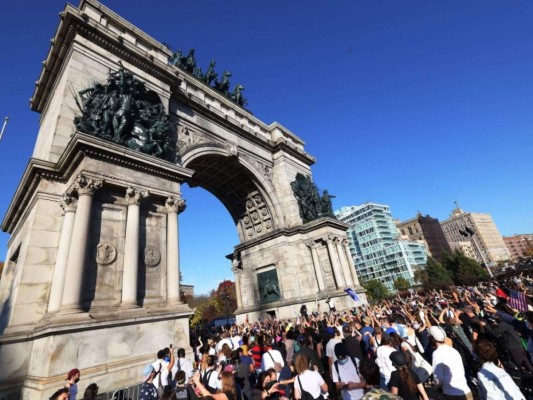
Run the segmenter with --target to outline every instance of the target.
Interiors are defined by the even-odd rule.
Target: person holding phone
[[[356,358],[350,357],[346,348],[343,343],[336,344],[334,349],[337,360],[333,363],[332,372],[332,379],[338,389],[342,395],[342,400],[359,400],[363,396],[366,383],[360,378],[358,366],[360,361]]]

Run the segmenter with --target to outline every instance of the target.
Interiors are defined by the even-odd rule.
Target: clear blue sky
[[[268,124],[277,120],[305,140],[307,151],[318,159],[312,173],[318,186],[336,195],[334,208],[371,201],[389,204],[395,217],[403,220],[414,216],[417,211],[445,220],[457,199],[465,210],[490,213],[503,235],[533,232],[533,1],[382,1],[378,0],[306,1],[178,1],[174,0],[140,1],[108,0],[103,3],[159,41],[184,50],[195,48],[199,65],[205,67],[215,57],[218,70],[228,69],[233,72],[232,83],[243,83],[251,112]],[[1,183],[0,212],[3,217],[33,148],[38,128],[38,117],[27,105],[64,5],[60,0],[5,2],[0,25],[0,119],[7,115],[11,118],[0,148]],[[232,278],[229,262],[224,258],[239,241],[230,215],[216,199],[201,188],[183,188],[189,205],[180,222],[182,265],[185,281],[196,285],[197,292],[206,292],[224,278]],[[0,234],[0,260],[5,254],[8,235]]]

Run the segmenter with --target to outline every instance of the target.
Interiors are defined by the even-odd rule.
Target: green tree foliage
[[[223,318],[227,316],[232,317],[237,309],[237,304],[235,286],[233,282],[227,280],[222,282],[221,282],[216,290],[212,290],[209,295],[201,295],[192,297],[188,303],[191,308],[195,308],[195,312],[191,320],[191,325],[205,324],[216,318]],[[227,297],[228,295],[227,306],[224,297],[227,293]]]
[[[454,281],[450,272],[439,263],[431,257],[428,257],[427,263],[425,269],[420,270],[415,272],[415,279],[421,284],[424,289],[428,290],[437,289],[437,290],[449,288],[449,287],[454,285]]]
[[[411,286],[411,284],[409,280],[403,277],[398,277],[394,282],[394,286],[397,291],[403,292],[408,290]]]
[[[381,281],[375,279],[363,282],[363,287],[366,289],[368,298],[373,301],[378,301],[386,298],[390,296],[388,289]]]
[[[487,271],[475,260],[466,256],[462,251],[456,251],[450,254],[446,254],[443,259],[443,267],[450,272],[456,285],[472,285],[489,278]]]

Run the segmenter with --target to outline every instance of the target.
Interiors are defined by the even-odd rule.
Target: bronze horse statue
[[[233,93],[231,95],[231,99],[238,104],[238,105],[243,106],[247,104],[247,102],[242,93],[243,90],[245,90],[245,87],[240,84],[237,84],[234,89]]]
[[[267,275],[264,288],[264,298],[268,298],[269,295],[275,294],[279,297],[281,297],[280,291],[278,286],[276,284],[272,284],[269,282],[269,278]]]
[[[223,93],[226,96],[228,92],[230,87],[230,82],[228,78],[232,76],[231,72],[225,70],[222,76],[222,80],[219,82],[217,79],[215,82],[215,88],[219,91]]]
[[[216,79],[218,75],[215,71],[214,68],[216,64],[216,62],[213,58],[213,60],[211,60],[209,67],[206,72],[207,73],[203,76],[203,80],[209,85],[210,85],[212,81]]]

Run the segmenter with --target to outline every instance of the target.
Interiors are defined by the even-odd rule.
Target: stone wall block
[[[56,248],[50,247],[43,247],[29,246],[26,254],[25,263],[31,265],[45,265],[50,266],[54,264],[56,255]]]
[[[15,326],[19,325],[23,325],[35,323],[41,320],[46,311],[46,303],[36,304],[21,304],[19,301],[14,307],[10,325]]]
[[[53,213],[45,214],[39,213],[41,214],[36,214],[34,221],[34,230],[50,231],[54,231],[56,232],[60,231],[62,222],[62,217],[60,213],[60,209],[57,205],[57,214]]]
[[[0,346],[0,360],[2,360],[2,368],[0,368],[0,382],[1,382],[13,377],[23,376],[27,373],[29,362],[29,356],[32,352],[32,342],[22,342],[20,343],[15,343],[8,346]]]
[[[33,230],[30,240],[33,247],[56,247],[59,239],[59,232],[55,231],[39,230]]]

